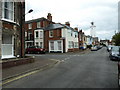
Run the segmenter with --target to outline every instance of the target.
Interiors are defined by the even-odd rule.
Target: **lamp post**
[[[24,29],[25,21],[25,15],[34,11],[31,9],[25,14],[23,14],[24,8],[22,8],[21,13],[22,14],[21,19],[21,57],[23,58],[25,55],[25,27]]]

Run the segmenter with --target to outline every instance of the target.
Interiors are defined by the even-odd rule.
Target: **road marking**
[[[38,71],[40,71],[40,70],[32,71],[33,72],[28,73],[6,81],[2,83],[0,83],[0,86],[4,85],[11,82],[22,78],[38,72]],[[41,69],[42,70],[42,69]]]

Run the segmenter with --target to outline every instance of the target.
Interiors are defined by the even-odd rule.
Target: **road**
[[[10,83],[2,87],[5,88],[116,88],[118,87],[117,78],[118,69],[117,66],[117,62],[111,61],[109,60],[108,53],[106,50],[105,46],[104,48],[101,49],[97,51],[91,51],[87,53],[83,54],[79,53],[62,54],[52,55],[54,54],[37,55],[36,54],[37,58],[43,58],[56,59],[62,61],[61,63],[55,66],[54,67],[41,72],[36,73],[18,80]]]

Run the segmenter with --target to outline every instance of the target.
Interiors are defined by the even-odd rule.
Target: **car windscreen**
[[[112,51],[120,52],[119,51],[119,47],[118,46],[114,46],[113,48],[112,46]]]

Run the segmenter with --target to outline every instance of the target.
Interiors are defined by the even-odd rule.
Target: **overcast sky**
[[[86,35],[90,35],[90,28],[91,24],[89,24],[93,21],[95,23],[96,29],[95,27],[96,32],[96,36],[97,36],[101,39],[111,39],[112,35],[114,35],[116,29],[117,31],[118,29],[118,1],[120,0],[26,0],[26,13],[31,9],[35,10],[33,12],[26,15],[26,20],[29,20],[44,17],[46,18],[48,13],[51,13],[53,18],[53,21],[57,23],[59,22],[63,24],[67,21],[69,21],[72,28],[77,27],[80,29],[83,29]]]

